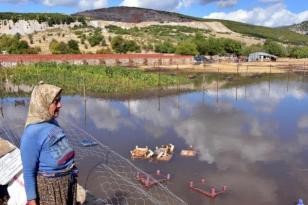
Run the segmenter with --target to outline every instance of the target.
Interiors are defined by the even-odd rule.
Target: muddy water
[[[137,145],[146,146],[153,148],[157,145],[172,143],[176,148],[174,158],[169,162],[152,162],[135,160],[131,163],[152,174],[158,169],[163,173],[170,173],[172,180],[167,186],[173,192],[189,204],[198,204],[202,205],[211,204],[224,205],[245,204],[254,205],[293,204],[300,197],[308,202],[308,80],[306,81],[278,81],[266,82],[234,88],[215,90],[207,90],[174,96],[136,100],[117,101],[95,98],[89,98],[85,101],[80,96],[67,96],[62,98],[64,107],[61,112],[62,117],[75,123],[93,135],[100,141],[125,157],[129,158],[129,151]],[[3,116],[22,127],[27,107],[14,104],[14,98],[2,99]],[[226,194],[219,196],[214,200],[209,199],[195,192],[190,191],[188,185],[189,181],[194,181],[197,186],[203,177],[206,181],[205,189],[214,186],[221,190],[221,185],[226,185],[229,190]],[[180,156],[180,150],[191,145],[199,151],[196,158],[184,158]],[[95,176],[89,176],[88,188],[95,192]],[[85,182],[83,176],[81,181]]]

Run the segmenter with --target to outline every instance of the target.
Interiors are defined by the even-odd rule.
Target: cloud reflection
[[[298,100],[302,100],[306,95],[307,91],[302,87],[301,87],[300,83],[293,83],[289,85],[282,86],[282,84],[273,82],[270,85],[269,82],[265,82],[258,84],[245,87],[225,89],[219,91],[219,97],[224,97],[236,99],[240,100],[244,100],[244,99],[253,104],[256,111],[265,112],[269,113],[273,111],[281,100],[288,97],[291,97]],[[213,97],[217,95],[215,90],[208,91],[208,95]]]

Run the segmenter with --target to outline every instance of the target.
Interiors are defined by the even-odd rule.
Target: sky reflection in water
[[[95,136],[102,142],[125,157],[129,157],[129,152],[136,145],[154,147],[161,144],[172,143],[176,146],[176,153],[172,161],[165,163],[159,163],[143,161],[133,161],[137,166],[151,173],[157,169],[171,173],[173,180],[168,186],[172,191],[190,204],[213,204],[214,202],[194,192],[189,191],[188,184],[190,180],[198,181],[204,176],[209,184],[219,187],[226,185],[232,190],[227,194],[217,198],[214,204],[231,205],[240,203],[247,204],[293,204],[297,198],[302,197],[308,201],[306,194],[308,190],[308,148],[308,84],[303,82],[272,81],[243,87],[192,93],[183,95],[160,98],[124,101],[113,101],[96,98],[87,98],[86,105],[81,97],[63,97],[64,108],[60,111],[62,117],[74,121]],[[10,104],[10,99],[4,99],[5,109],[5,114],[10,113],[10,118],[21,124],[25,118],[26,112],[26,107],[16,107]],[[197,159],[181,158],[179,154],[180,150],[192,144],[199,152]]]

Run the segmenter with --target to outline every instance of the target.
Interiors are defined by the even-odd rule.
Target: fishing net
[[[158,183],[150,188],[147,188],[137,180],[137,173],[147,175],[147,174],[135,166],[128,160],[123,157],[100,142],[100,141],[73,122],[66,119],[60,118],[59,122],[65,131],[76,152],[76,161],[80,171],[79,183],[85,187],[91,194],[95,196],[95,201],[97,204],[128,205],[132,204],[137,205],[150,205],[154,204],[169,205],[177,205],[186,204],[185,202],[168,190],[165,184]],[[8,140],[18,146],[20,142],[19,137],[22,133],[23,129],[24,119],[26,118],[25,114],[21,114],[18,119],[10,119],[10,115],[8,114],[0,117],[0,137]],[[82,146],[80,142],[89,139],[97,145],[95,146]],[[149,175],[151,181],[155,182],[156,179]]]

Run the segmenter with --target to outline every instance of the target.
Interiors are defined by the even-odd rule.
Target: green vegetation
[[[62,14],[58,13],[21,13],[3,12],[5,13],[0,13],[0,20],[11,20],[15,23],[19,20],[36,20],[41,23],[44,22],[48,22],[49,26],[51,26],[55,24],[69,24],[77,21],[83,23],[81,24],[85,24],[85,18],[83,17],[76,17]]]
[[[203,33],[207,33],[208,31],[201,29],[194,28],[185,26],[179,26],[157,25],[153,25],[146,27],[137,28],[137,27],[126,29],[117,26],[111,25],[107,26],[106,27],[108,31],[109,32],[114,33],[118,35],[130,35],[136,37],[143,37],[157,39],[165,40],[171,42],[175,42],[185,40],[187,39],[187,37],[191,36],[198,32]]]
[[[243,46],[241,42],[230,39],[224,38],[213,38],[215,37],[204,38],[201,33],[196,33],[196,34],[192,41],[196,44],[198,52],[203,55],[205,54],[210,55],[220,55],[229,54],[240,55],[242,51]]]
[[[175,47],[172,43],[168,42],[165,41],[165,42],[155,44],[155,52],[162,53],[175,53],[176,48]]]
[[[291,31],[285,28],[273,28],[261,26],[257,26],[243,23],[225,20],[209,19],[204,20],[207,21],[217,21],[223,23],[226,27],[235,32],[259,38],[262,38],[279,42],[288,44],[301,45],[308,45],[308,35],[302,35]]]
[[[295,58],[308,58],[308,47],[294,47],[296,48],[291,48],[289,56]]]
[[[67,44],[63,42],[59,42],[54,39],[50,42],[49,47],[49,49],[52,54],[76,54],[80,53],[79,46],[78,47],[78,42],[74,40],[70,40]]]
[[[166,74],[150,73],[138,70],[118,67],[97,66],[85,65],[76,66],[76,65],[49,63],[42,64],[26,65],[16,67],[13,69],[0,69],[0,82],[5,82],[5,76],[8,76],[10,81],[17,85],[21,84],[28,85],[36,85],[41,79],[46,83],[56,84],[64,88],[66,94],[76,94],[80,93],[85,85],[87,92],[97,95],[113,94],[115,95],[126,94],[147,89],[157,88],[159,86],[168,86],[180,84],[187,84],[192,82],[184,76],[171,76]]]
[[[177,54],[184,55],[194,55],[198,54],[197,47],[194,43],[188,40],[186,41],[184,41],[180,42],[176,49],[175,53]]]
[[[98,29],[96,29],[93,34],[90,34],[88,38],[88,40],[89,44],[93,47],[97,45],[105,46],[106,44],[104,37],[101,33],[102,32]]]
[[[264,43],[263,47],[264,49],[264,50],[273,55],[279,56],[280,57],[284,57],[288,55],[287,52],[286,48],[279,44],[275,42],[268,40]]]
[[[1,35],[0,38],[0,53],[4,53],[6,52],[10,54],[36,54],[40,52],[40,48],[36,47],[33,48],[29,46],[27,42],[23,40],[20,40],[20,36],[18,35],[13,36],[7,35]]]
[[[112,48],[116,53],[120,53],[135,52],[139,53],[141,52],[140,47],[135,41],[131,40],[126,40],[121,37],[123,36],[114,36],[116,37],[112,38],[111,44]]]
[[[241,55],[246,56],[247,56],[251,53],[258,52],[264,52],[263,45],[257,44],[249,46],[244,46],[241,52]]]

